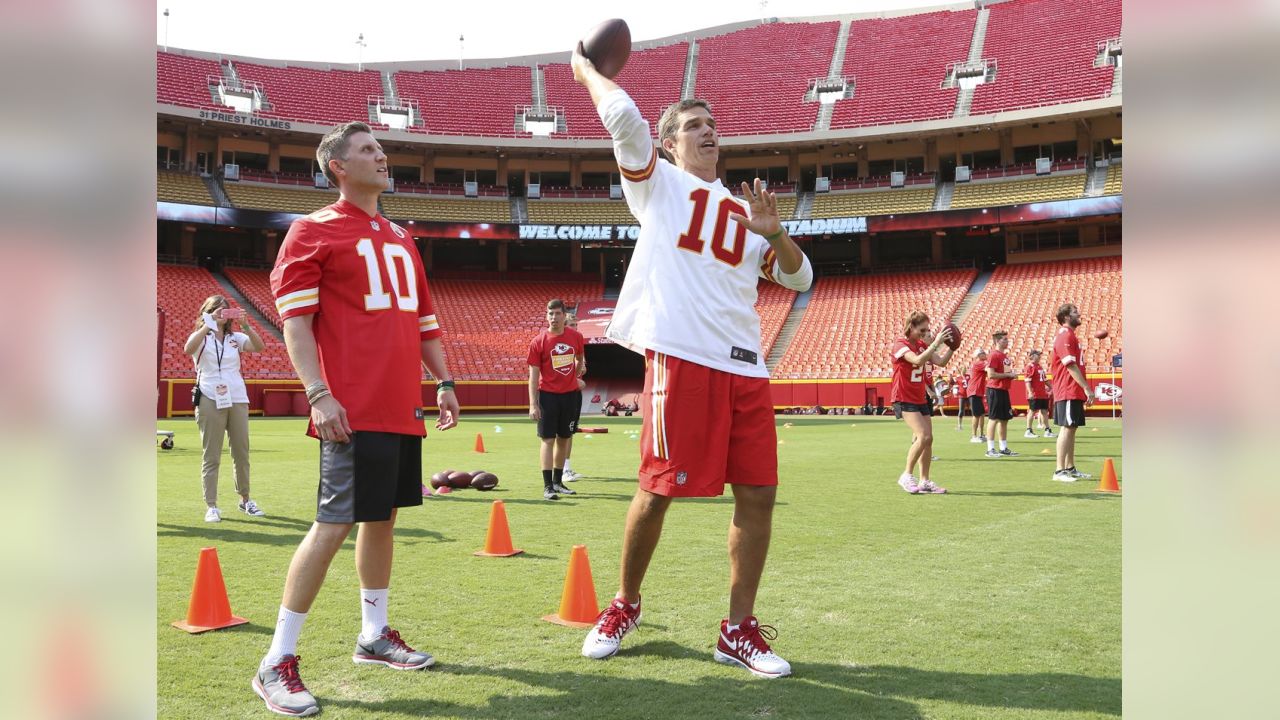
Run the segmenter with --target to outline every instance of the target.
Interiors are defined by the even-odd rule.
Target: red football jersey
[[[576,367],[577,358],[583,355],[583,337],[576,329],[566,327],[561,335],[552,335],[548,329],[543,331],[533,339],[530,345],[527,361],[529,365],[539,367],[540,371],[538,389],[542,391],[557,393],[570,393],[578,390]]]
[[[1051,365],[1053,394],[1056,401],[1075,400],[1086,400],[1086,394],[1067,369],[1071,365],[1078,365],[1081,352],[1078,338],[1073,329],[1061,326],[1055,338]]]
[[[422,413],[422,377],[421,342],[442,335],[434,312],[421,259],[412,238],[383,216],[371,216],[345,199],[334,204],[293,222],[282,244],[270,280],[278,312],[283,319],[314,313],[313,327],[322,375],[333,396],[345,409],[352,429],[416,435],[425,435]]]
[[[918,404],[926,404],[926,393],[923,379],[926,368],[913,365],[905,359],[905,354],[910,351],[920,355],[927,347],[922,340],[911,341],[905,338],[901,338],[896,341],[891,350],[893,365],[891,393],[891,402],[902,402]]]
[[[986,367],[991,369],[996,372],[1007,373],[1012,372],[1012,366],[1004,352],[994,349],[990,351]],[[1009,391],[1011,383],[1011,378],[994,378],[988,380],[987,388]]]
[[[1036,399],[1047,399],[1048,393],[1046,382],[1046,375],[1043,367],[1036,363],[1029,363],[1023,372],[1025,379],[1030,382],[1031,393],[1030,397]]]
[[[985,397],[985,392],[987,385],[986,375],[985,371],[987,364],[985,360],[975,360],[971,366],[968,380],[966,397]]]

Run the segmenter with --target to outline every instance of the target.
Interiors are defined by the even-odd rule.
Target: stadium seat
[[[990,13],[982,57],[996,60],[998,69],[995,81],[975,87],[970,115],[988,114],[1021,108],[1105,97],[1110,95],[1114,73],[1113,66],[1094,67],[1098,43],[1121,35],[1121,3],[1114,0],[1080,0],[1076,3],[1057,0],[1014,0],[988,5]]]
[[[1108,166],[1103,195],[1117,195],[1122,193],[1122,164],[1114,163]]]
[[[883,215],[929,211],[932,207],[935,196],[935,187],[931,186],[924,188],[912,188],[885,190],[825,193],[815,195],[810,217],[819,218]]]
[[[399,97],[416,101],[423,115],[426,126],[423,131],[435,134],[514,137],[516,112],[532,103],[532,74],[529,66],[506,66],[502,67],[433,71],[396,71],[393,76]]]
[[[157,170],[157,197],[158,201],[210,206],[218,205],[210,194],[203,180],[198,175],[162,170]]]
[[[650,123],[651,131],[656,136],[658,120],[665,108],[680,98],[689,44],[683,42],[652,49],[633,51],[624,68],[614,80],[628,91],[643,116]],[[608,138],[587,90],[573,80],[571,67],[566,62],[542,65],[548,106],[562,108],[566,117],[566,136],[584,138]]]
[[[973,182],[957,184],[951,203],[951,209],[1002,206],[1038,202],[1045,202],[1083,197],[1085,190],[1086,173],[1074,172],[1069,174],[1030,179]]]

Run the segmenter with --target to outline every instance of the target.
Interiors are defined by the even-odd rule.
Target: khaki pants
[[[235,403],[230,408],[219,410],[213,400],[206,396],[201,399],[196,415],[197,424],[201,434],[203,449],[202,480],[205,503],[211,507],[217,506],[217,491],[224,432],[229,438],[237,493],[242,497],[249,497],[250,475],[248,421],[248,403]]]

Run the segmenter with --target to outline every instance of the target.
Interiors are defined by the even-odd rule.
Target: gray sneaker
[[[384,627],[381,634],[375,639],[367,642],[358,636],[353,661],[358,664],[380,664],[398,670],[416,670],[429,667],[435,663],[434,658],[428,653],[417,651],[407,645],[401,638],[399,633],[389,627]]]
[[[552,501],[556,501],[560,498],[554,487],[548,486],[544,487],[544,491],[543,495],[544,499]]]
[[[558,494],[563,495],[575,495],[576,491],[570,489],[562,484],[556,483],[552,485],[552,489]]]
[[[318,713],[320,709],[314,697],[305,687],[300,678],[298,670],[299,657],[295,655],[286,655],[275,666],[260,665],[251,684],[256,694],[263,699],[268,709],[277,714],[293,716],[310,716]]]

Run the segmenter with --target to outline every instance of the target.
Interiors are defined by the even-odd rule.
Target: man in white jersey
[[[628,512],[621,555],[620,589],[584,641],[583,655],[600,659],[616,654],[623,637],[641,621],[640,586],[660,536],[664,517],[673,497],[723,495],[725,482],[733,484],[734,513],[729,532],[730,612],[722,621],[714,659],[768,678],[789,675],[791,665],[770,650],[774,629],[758,624],[753,607],[768,548],[777,484],[776,430],[755,305],[758,276],[802,292],[812,284],[812,266],[780,224],[775,199],[756,179],[754,189],[741,185],[747,202],[735,199],[717,178],[718,136],[707,102],[687,99],[670,106],[659,121],[659,142],[669,161],[658,157],[648,125],[627,93],[597,72],[578,47],[572,58],[575,80],[587,88],[613,143],[629,208],[640,223],[640,233],[607,335],[612,341],[646,356],[639,485]]]

